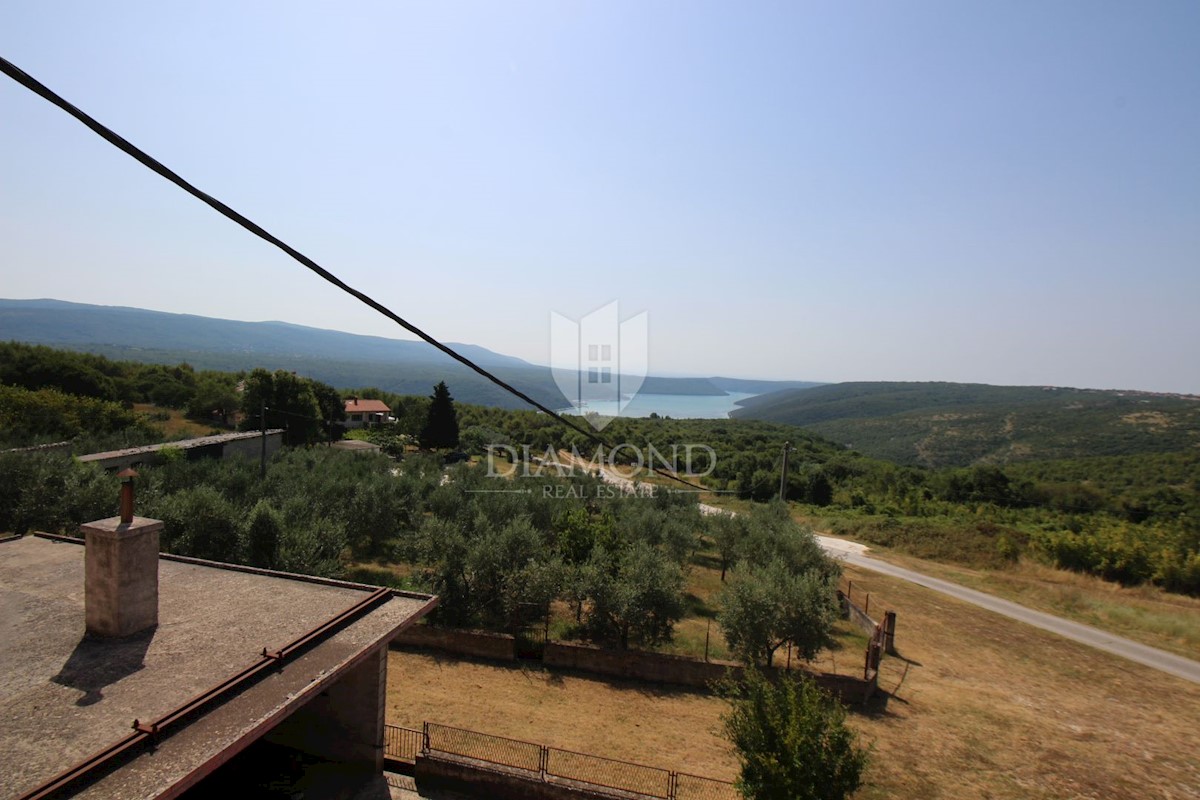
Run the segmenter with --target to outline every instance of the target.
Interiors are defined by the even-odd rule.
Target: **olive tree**
[[[725,681],[720,688],[732,707],[722,718],[724,734],[736,748],[740,768],[736,786],[746,800],[843,800],[860,786],[870,751],[858,745],[857,736],[845,723],[846,710],[808,677],[784,673],[772,680],[749,668],[741,682]]]

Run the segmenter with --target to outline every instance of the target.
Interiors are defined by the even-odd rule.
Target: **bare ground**
[[[867,781],[857,798],[1200,798],[1200,688],[904,582],[849,568],[846,575],[872,593],[872,605],[897,610],[899,658],[885,659],[880,682],[887,695],[869,709],[852,712],[850,722],[875,749]],[[452,659],[423,653],[392,652],[389,675],[388,722],[413,727],[427,720],[729,780],[737,770],[731,749],[718,733],[724,702],[704,694],[650,685]]]

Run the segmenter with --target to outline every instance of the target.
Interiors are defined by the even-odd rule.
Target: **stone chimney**
[[[81,527],[85,542],[85,601],[87,634],[101,637],[127,637],[156,626],[158,622],[158,586],[159,542],[163,521],[133,516],[133,479],[138,474],[128,468],[117,475],[122,481],[121,516],[85,523]]]

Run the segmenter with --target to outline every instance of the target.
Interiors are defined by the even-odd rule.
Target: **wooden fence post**
[[[894,611],[887,611],[884,616],[884,640],[886,652],[892,655],[896,655],[895,646],[895,636],[896,614]]]

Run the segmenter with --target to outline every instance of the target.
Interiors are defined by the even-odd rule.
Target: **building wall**
[[[266,741],[295,749],[323,759],[382,773],[384,754],[384,717],[386,700],[387,668],[386,647],[380,647],[323,692],[285,720],[265,737]]]
[[[224,444],[223,458],[228,458],[235,455],[256,458],[260,456],[262,444],[260,436],[253,438],[228,442]],[[268,431],[266,438],[266,447],[268,459],[274,455],[283,446],[283,431]]]
[[[235,455],[256,458],[260,456],[262,445],[262,437],[254,435],[248,438],[202,445],[192,448],[183,447],[184,442],[168,442],[149,448],[139,448],[137,452],[115,452],[110,455],[96,454],[81,457],[82,461],[96,463],[106,470],[113,471],[144,465],[155,465],[161,463],[162,459],[159,452],[160,448],[173,448],[183,450],[187,459],[192,460],[198,455],[210,457],[228,458]],[[283,446],[283,430],[271,430],[266,433],[266,447],[268,458]]]

